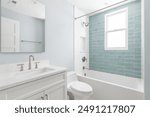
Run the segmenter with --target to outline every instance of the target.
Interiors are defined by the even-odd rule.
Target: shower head
[[[14,4],[17,4],[18,2],[18,0],[12,0],[10,1]]]
[[[17,3],[21,1],[20,0],[9,0],[8,3],[9,4],[16,4],[14,5],[19,4]]]
[[[39,2],[36,0],[32,0],[34,4],[37,4]]]

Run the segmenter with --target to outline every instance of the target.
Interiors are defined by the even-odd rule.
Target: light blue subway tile
[[[125,5],[121,7],[116,8],[103,13],[94,15],[89,18],[89,24],[90,22],[89,29],[89,63],[90,69],[93,70],[109,73],[123,75],[131,77],[140,78],[141,78],[141,4],[140,0],[136,1],[138,2],[133,2],[129,4]],[[114,51],[112,50],[108,51],[104,50],[104,26],[105,22],[104,17],[106,13],[108,13],[124,8],[124,7],[128,7],[129,11],[128,22],[129,26],[128,27],[128,50],[124,51],[122,50],[118,51]]]

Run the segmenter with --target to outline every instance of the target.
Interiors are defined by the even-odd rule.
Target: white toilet
[[[93,93],[93,89],[92,88],[89,84],[79,81],[78,80],[76,75],[75,72],[68,72],[67,75],[67,80],[68,86],[67,84],[68,94],[69,98],[73,100],[87,100],[91,97]]]

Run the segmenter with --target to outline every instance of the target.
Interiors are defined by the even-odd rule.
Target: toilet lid
[[[87,84],[82,82],[76,81],[77,82],[72,82],[70,86],[71,89],[79,92],[86,93],[91,93],[92,91],[92,87],[91,86]]]

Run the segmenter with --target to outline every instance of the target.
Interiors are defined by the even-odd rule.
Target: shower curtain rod
[[[85,14],[85,15],[80,16],[76,18],[75,19],[75,20],[86,16],[91,16],[89,15],[94,14],[102,10],[104,10],[111,7],[118,5],[125,2],[130,1],[128,0],[123,0],[123,1],[113,4],[104,8],[99,9],[93,12]],[[136,0],[131,0],[134,1]]]

